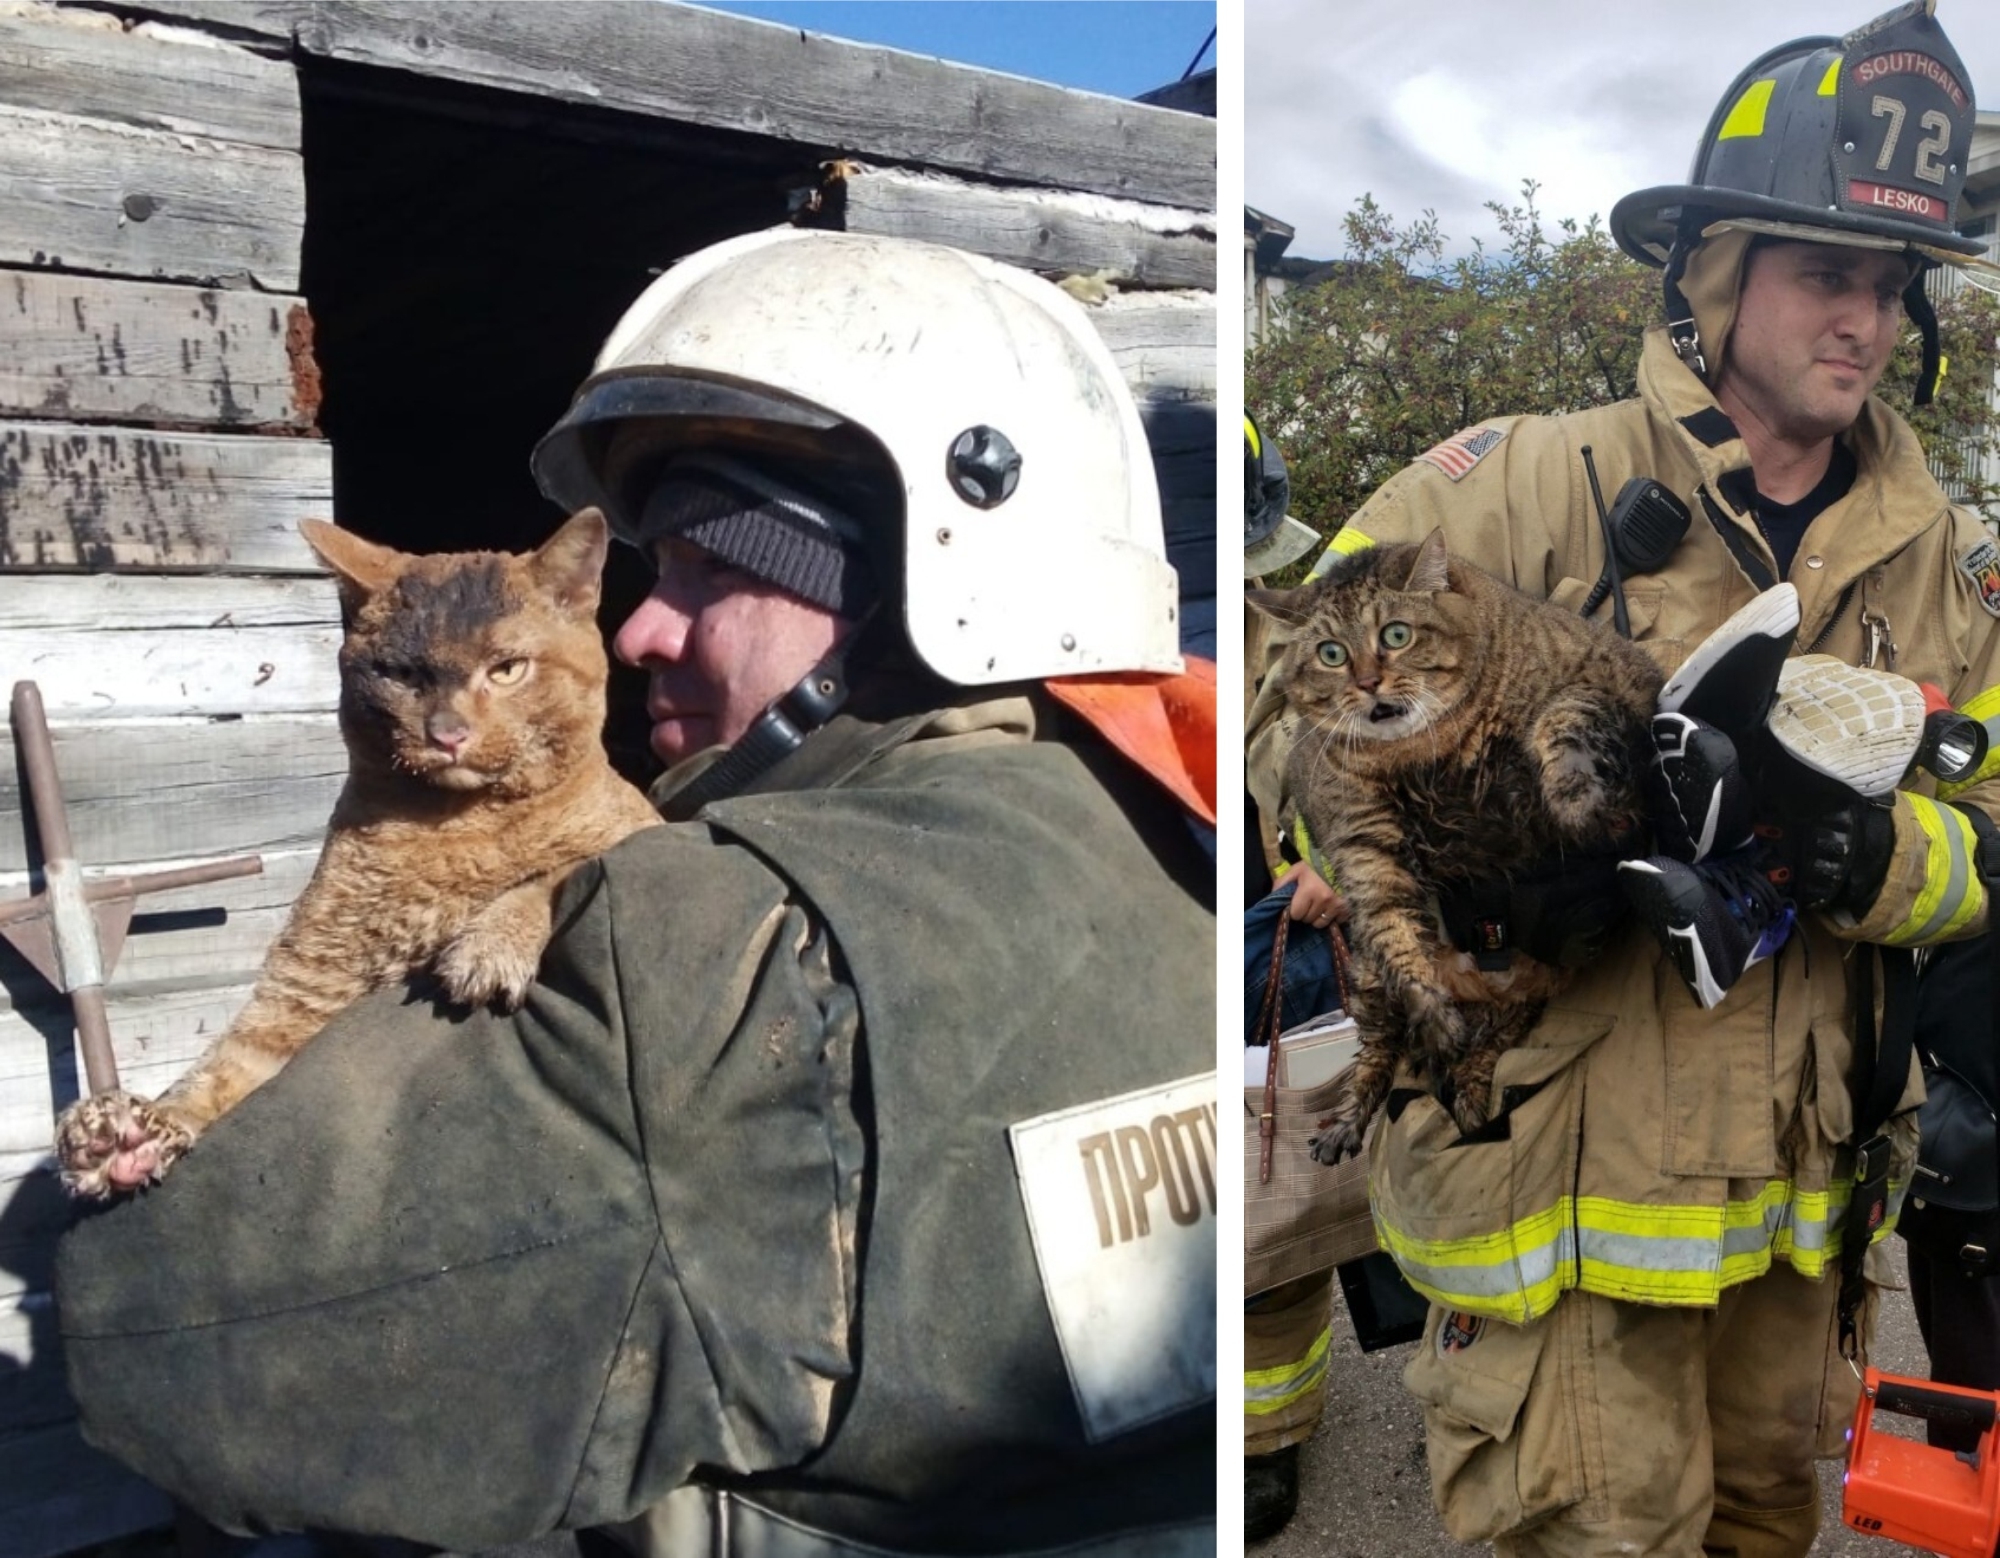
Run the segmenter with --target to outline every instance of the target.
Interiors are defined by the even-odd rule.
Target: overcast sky
[[[1802,36],[1845,32],[1890,8],[1888,0],[1421,0],[1331,6],[1324,0],[1245,0],[1244,16],[1245,199],[1296,229],[1290,255],[1326,260],[1344,252],[1340,218],[1367,192],[1403,223],[1434,208],[1455,250],[1498,233],[1483,201],[1515,201],[1523,178],[1539,180],[1544,218],[1601,216],[1632,189],[1684,181],[1707,117],[1736,74],[1765,49]],[[1937,16],[1961,56],[1982,110],[2000,109],[2000,0],[1939,0]]]

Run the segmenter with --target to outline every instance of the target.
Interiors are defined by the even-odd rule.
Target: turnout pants
[[[1333,1273],[1326,1270],[1259,1293],[1246,1301],[1244,1323],[1244,1455],[1259,1457],[1308,1440],[1317,1429],[1324,1408],[1329,1350]]]
[[[1522,1328],[1433,1309],[1404,1382],[1423,1403],[1434,1497],[1449,1532],[1461,1542],[1493,1541],[1498,1558],[1591,1558],[1618,1553],[1756,1558],[1803,1558],[1819,1523],[1815,1458],[1840,1454],[1859,1386],[1836,1347],[1835,1279],[1814,1283],[1779,1265],[1762,1277],[1726,1290],[1717,1309],[1641,1306],[1572,1290],[1549,1315]]]

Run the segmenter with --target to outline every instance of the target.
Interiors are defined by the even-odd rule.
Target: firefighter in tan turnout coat
[[[1837,1342],[1841,1225],[1855,1175],[1858,970],[1877,944],[1904,947],[1975,934],[1988,915],[1967,808],[2000,813],[2000,739],[1993,758],[1959,786],[1911,783],[1865,827],[1831,840],[1841,892],[1800,914],[1787,946],[1750,968],[1713,1011],[1698,1006],[1644,926],[1626,923],[1495,1076],[1520,1101],[1499,1137],[1460,1146],[1446,1110],[1424,1097],[1381,1125],[1370,1150],[1382,1242],[1434,1305],[1405,1382],[1424,1404],[1435,1498],[1452,1535],[1512,1554],[1805,1554],[1818,1522],[1813,1458],[1838,1454],[1858,1387]],[[1973,123],[1971,85],[1923,0],[1844,37],[1804,39],[1764,54],[1730,86],[1703,136],[1690,183],[1627,196],[1611,223],[1625,251],[1665,270],[1669,323],[1648,333],[1635,400],[1563,417],[1498,418],[1455,435],[1386,484],[1334,539],[1315,573],[1360,548],[1444,532],[1452,552],[1553,603],[1581,607],[1605,564],[1605,544],[1580,451],[1590,446],[1606,493],[1645,475],[1687,503],[1692,522],[1664,565],[1624,580],[1632,634],[1670,670],[1761,588],[1789,579],[1800,599],[1796,647],[1929,682],[2000,737],[2000,559],[1985,527],[1942,494],[1907,423],[1872,391],[1908,311],[1938,361],[1923,272],[1980,252],[1950,226]],[[1266,680],[1251,715],[1250,771],[1261,804],[1279,805],[1281,688]],[[1889,1125],[1888,1225],[1915,1162],[1914,1073]]]

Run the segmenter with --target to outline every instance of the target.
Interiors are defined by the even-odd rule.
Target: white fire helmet
[[[534,470],[545,494],[570,509],[599,505],[623,539],[638,542],[644,481],[666,454],[704,447],[838,465],[842,457],[894,476],[903,498],[902,533],[888,542],[910,643],[933,672],[958,685],[982,685],[1096,671],[1179,671],[1177,577],[1165,559],[1158,493],[1142,422],[1112,359],[1078,303],[1035,275],[944,246],[887,238],[780,228],[728,240],[686,257],[645,291],[615,327],[569,411],[535,450]]]

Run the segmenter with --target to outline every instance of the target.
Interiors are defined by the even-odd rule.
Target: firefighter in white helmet
[[[566,509],[594,504],[659,568],[658,584],[616,636],[617,653],[645,669],[665,826],[638,835],[571,882],[540,980],[519,1013],[446,1022],[390,999],[365,1002],[337,1022],[167,1186],[66,1249],[66,1288],[91,1295],[70,1341],[78,1395],[94,1438],[222,1524],[369,1529],[466,1551],[566,1526],[600,1526],[633,1553],[1213,1552],[1214,988],[1212,668],[1183,668],[1155,484],[1134,403],[1079,308],[1039,279],[958,252],[905,241],[782,231],[725,242],[675,265],[634,304],[534,462],[544,489]],[[286,1170],[368,1119],[376,1183],[431,1187],[366,1220],[326,1211],[326,1189]],[[254,1237],[219,1193],[231,1170],[258,1185]],[[182,1383],[164,1414],[123,1394],[166,1368]],[[221,1271],[196,1253],[233,1219],[240,1256]],[[120,1296],[175,1294],[143,1316]],[[139,1253],[168,1264],[124,1282]]]

